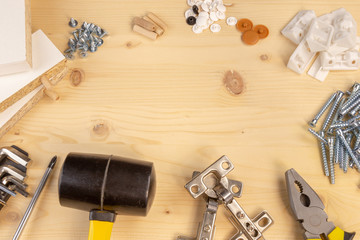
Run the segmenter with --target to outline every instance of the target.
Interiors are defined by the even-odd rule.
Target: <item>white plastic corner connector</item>
[[[308,72],[308,76],[309,75],[314,78],[322,82],[324,81],[329,73],[329,70],[324,70],[321,64],[321,60],[319,56],[318,56],[311,67]]]
[[[312,20],[316,18],[316,13],[312,10],[304,10],[299,12],[281,32],[284,36],[296,44],[299,44],[303,39],[307,33],[307,32],[312,21]]]
[[[316,52],[323,51],[327,50],[330,46],[334,31],[334,27],[331,25],[327,23],[321,21],[315,18],[312,22],[310,27],[306,36],[306,40],[311,51],[312,52]]]
[[[319,20],[328,24],[331,24],[332,26],[334,18],[336,18],[338,16],[343,15],[347,12],[345,8],[340,8],[327,14],[321,15],[323,16],[318,17],[318,21]]]
[[[332,41],[332,45],[336,44],[335,45],[340,48],[349,49],[355,47],[356,43],[357,28],[357,24],[355,20],[351,14],[343,8],[340,8],[328,14],[323,15],[318,18],[319,20],[334,26],[334,32]],[[338,53],[340,51],[334,50]]]
[[[323,69],[326,70],[355,70],[359,69],[360,65],[360,55],[359,51],[355,50],[352,49],[339,54],[334,56],[327,52],[321,52],[320,54],[321,64]]]
[[[300,42],[300,43],[296,49],[291,56],[287,65],[288,68],[300,74],[303,73],[308,66],[309,65],[316,54],[315,52],[311,52],[309,47],[305,39]]]

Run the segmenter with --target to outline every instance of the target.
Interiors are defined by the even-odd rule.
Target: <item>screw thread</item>
[[[340,112],[341,115],[345,115],[346,114],[360,103],[360,97],[359,99],[360,94],[354,101],[345,108],[343,106],[343,110],[342,108]]]
[[[341,109],[341,111],[349,107],[353,102],[354,101],[360,96],[360,91],[358,91],[356,92],[351,95],[350,96],[344,104]]]
[[[323,165],[325,176],[327,176],[328,178],[329,174],[328,162],[327,160],[326,147],[324,143],[322,142],[320,142],[321,151],[323,163]]]
[[[330,98],[327,101],[321,108],[318,113],[317,113],[313,119],[309,124],[311,127],[315,127],[317,122],[326,110],[330,105],[335,98],[337,94],[338,93],[333,93],[335,94],[332,94]]]
[[[331,184],[335,184],[335,177],[334,160],[334,137],[330,137],[329,140],[329,160],[330,172],[330,176]]]
[[[348,169],[349,161],[349,155],[345,150],[345,156],[343,164],[343,169],[344,173],[346,173]]]
[[[340,162],[339,161],[340,157],[341,159],[340,145],[340,141],[338,137],[336,137],[334,141],[335,142],[334,145],[334,163]]]
[[[330,122],[332,119],[335,113],[338,108],[340,101],[342,98],[344,94],[343,92],[339,91],[336,92],[336,97],[334,102],[324,122],[322,128],[323,131],[329,126]]]

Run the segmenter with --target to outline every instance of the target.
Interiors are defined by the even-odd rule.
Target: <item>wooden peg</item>
[[[42,75],[40,78],[41,83],[43,84],[45,88],[49,90],[52,89],[52,85],[49,80],[45,75]]]
[[[154,24],[155,26],[155,31],[153,32],[156,32],[159,36],[163,35],[164,31],[163,29],[148,17],[146,16],[144,16],[143,19]]]
[[[58,101],[60,98],[58,94],[54,91],[53,90],[49,90],[45,88],[44,90],[44,94],[46,95],[54,101]]]
[[[153,40],[156,40],[158,36],[158,34],[154,32],[147,30],[138,25],[134,25],[133,27],[133,31],[143,35],[144,36],[149,38]]]
[[[167,30],[167,25],[158,17],[153,13],[151,12],[149,12],[146,16],[150,18],[153,21],[165,31]]]
[[[145,29],[153,32],[156,30],[156,25],[151,22],[147,21],[144,19],[139,17],[135,17],[133,20],[133,24],[136,25],[140,26]]]

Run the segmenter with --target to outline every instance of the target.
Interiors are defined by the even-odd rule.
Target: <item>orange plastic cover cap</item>
[[[244,19],[246,18],[242,19],[241,19],[237,22],[236,27],[240,32],[244,32],[252,29],[253,25],[252,21],[248,19]]]

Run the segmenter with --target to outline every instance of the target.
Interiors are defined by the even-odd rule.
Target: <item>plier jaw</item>
[[[336,227],[332,222],[328,222],[328,217],[325,211],[324,212],[325,207],[319,196],[317,194],[297,172],[293,169],[289,169],[285,174],[288,196],[289,196],[290,206],[297,221],[300,222],[305,231],[304,235],[306,239],[313,240],[317,239],[330,240],[350,240],[354,237],[355,233],[347,233]]]

